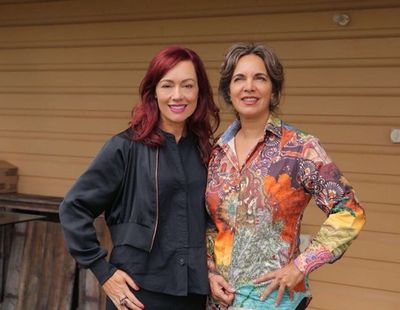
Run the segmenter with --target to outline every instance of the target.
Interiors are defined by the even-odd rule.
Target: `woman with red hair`
[[[140,86],[140,102],[133,111],[130,126],[127,130],[114,136],[106,143],[87,170],[76,182],[67,194],[60,207],[60,219],[69,250],[80,265],[91,270],[99,281],[108,297],[106,309],[204,309],[208,292],[205,236],[206,216],[204,195],[212,137],[219,124],[219,111],[213,100],[212,91],[204,66],[198,55],[188,48],[173,46],[161,50],[151,61],[146,74]],[[106,259],[107,251],[100,246],[93,224],[94,219],[103,212],[114,244],[109,262]]]

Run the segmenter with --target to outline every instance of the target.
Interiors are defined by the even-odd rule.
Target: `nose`
[[[254,90],[254,84],[252,79],[247,79],[244,86],[244,91],[249,92],[255,91]]]
[[[178,101],[182,100],[182,96],[181,89],[179,86],[175,86],[177,87],[174,87],[172,94],[172,100],[177,101]]]

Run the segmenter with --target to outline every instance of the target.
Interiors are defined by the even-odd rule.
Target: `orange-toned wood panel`
[[[327,310],[352,310],[359,309],[374,310],[378,309],[393,310],[397,310],[400,306],[400,293],[398,292],[370,289],[362,287],[331,283],[326,281],[322,282],[318,281],[311,281],[311,288],[314,297],[309,307],[313,308]]]

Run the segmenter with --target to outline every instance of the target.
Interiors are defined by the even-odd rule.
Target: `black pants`
[[[299,305],[296,308],[296,310],[303,310],[307,308],[308,302],[307,298],[303,298]]]
[[[206,295],[190,294],[187,296],[176,296],[153,292],[145,290],[142,288],[138,291],[134,291],[134,295],[140,300],[145,307],[145,310],[188,310],[186,309],[195,310],[204,310],[206,307]],[[107,310],[112,310],[116,309],[116,308],[108,297],[106,307]]]

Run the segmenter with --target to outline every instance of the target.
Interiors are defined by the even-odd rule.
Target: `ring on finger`
[[[128,298],[129,297],[125,296],[124,297],[120,299],[120,305],[126,305],[126,303]]]

